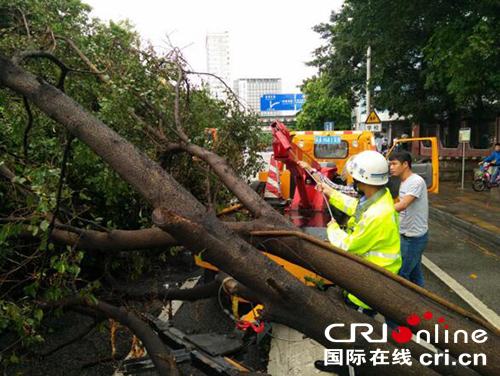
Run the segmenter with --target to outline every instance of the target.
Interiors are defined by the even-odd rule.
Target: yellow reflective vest
[[[330,197],[331,204],[351,217],[347,224],[347,231],[343,231],[334,220],[328,225],[327,232],[329,241],[335,246],[361,257],[396,274],[401,267],[402,263],[400,248],[400,241],[398,216],[394,208],[393,200],[388,189],[384,188],[361,205],[357,199],[334,190]],[[353,295],[348,293],[348,298],[357,305],[363,308],[372,309]]]

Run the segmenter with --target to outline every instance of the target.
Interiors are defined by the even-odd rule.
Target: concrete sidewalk
[[[465,189],[460,190],[460,184],[445,182],[440,184],[440,193],[436,195],[432,194],[429,195],[430,212],[430,217],[442,223],[448,224],[461,232],[468,235],[476,241],[490,246],[500,254],[500,188],[492,188],[493,193],[489,190],[482,192],[477,192],[473,191],[470,182],[466,182]]]

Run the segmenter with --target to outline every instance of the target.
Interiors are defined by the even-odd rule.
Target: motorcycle
[[[474,178],[472,188],[477,192],[481,192],[485,190],[485,189],[489,189],[493,187],[498,187],[500,184],[500,175],[498,175],[495,182],[491,182],[491,175],[492,171],[490,171],[490,166],[493,169],[498,166],[491,166],[491,163],[485,162],[480,165],[480,167],[474,171]]]

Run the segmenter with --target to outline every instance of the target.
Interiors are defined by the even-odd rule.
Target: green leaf
[[[66,270],[66,266],[64,262],[60,260],[56,262],[55,262],[53,266],[60,274],[64,274]]]
[[[98,301],[96,297],[92,294],[91,294],[87,297],[92,305],[96,306],[98,305]]]
[[[42,320],[43,316],[43,311],[40,309],[36,309],[34,312],[34,317],[40,322]]]
[[[35,335],[34,339],[38,342],[43,342],[44,340],[44,339],[41,335],[37,334],[38,335]]]
[[[43,231],[47,231],[47,230],[49,227],[49,222],[48,220],[44,220],[40,223],[40,227]]]
[[[80,191],[79,193],[79,197],[83,200],[91,200],[91,198],[84,193],[82,192],[84,191]]]

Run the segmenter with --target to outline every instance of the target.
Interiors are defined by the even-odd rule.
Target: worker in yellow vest
[[[398,219],[391,194],[385,186],[388,182],[389,166],[385,158],[379,153],[375,151],[365,151],[356,155],[347,162],[345,168],[354,180],[354,188],[362,195],[359,200],[338,191],[324,183],[317,183],[317,189],[325,194],[329,199],[330,204],[350,216],[346,231],[342,230],[337,222],[333,220],[328,224],[327,231],[329,241],[334,245],[344,250],[357,255],[393,273],[397,274],[402,264]],[[376,313],[373,309],[352,294],[344,291],[344,297],[347,304],[361,312],[373,317]],[[313,174],[318,173],[305,163],[299,162],[300,166]],[[318,368],[323,370],[320,364],[315,364]]]

